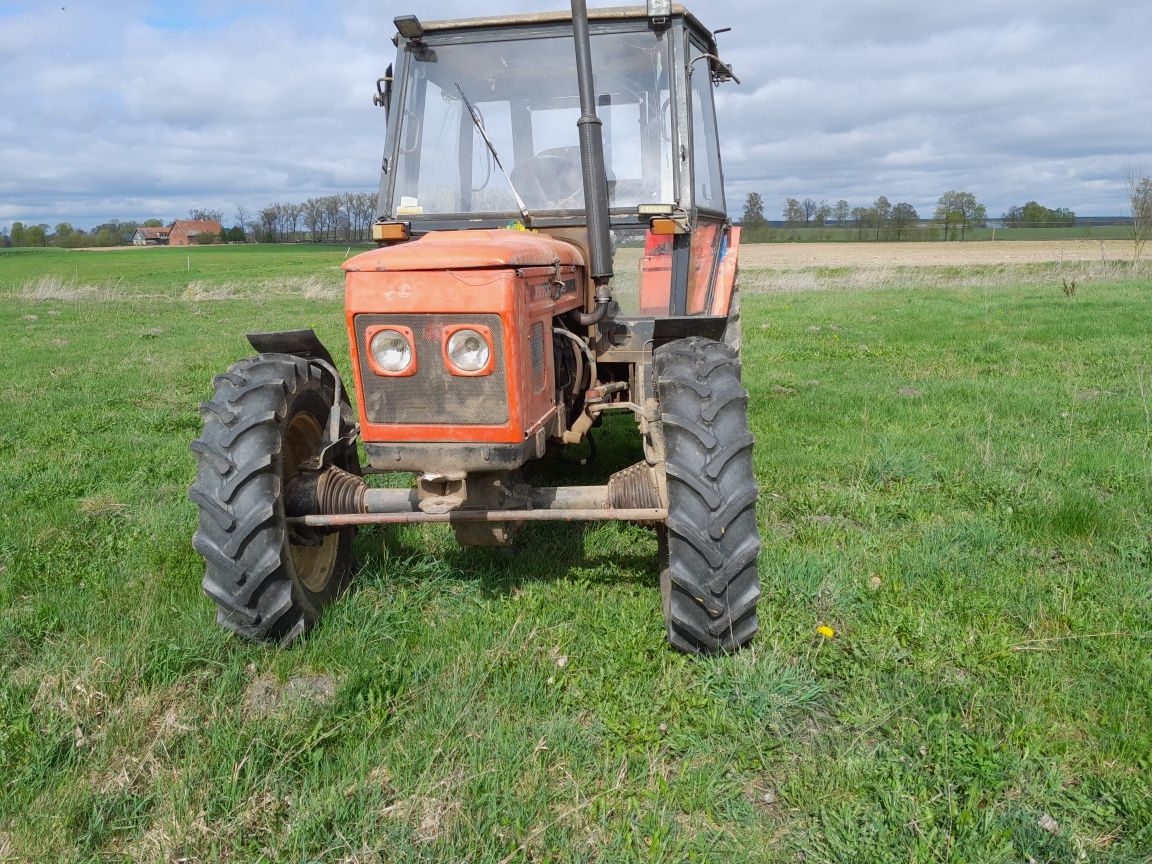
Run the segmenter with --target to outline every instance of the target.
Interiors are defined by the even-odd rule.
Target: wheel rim
[[[333,574],[339,550],[340,536],[339,531],[324,536],[321,545],[301,545],[289,542],[289,548],[296,580],[311,593],[320,593],[327,585]],[[284,488],[306,462],[319,454],[324,433],[319,422],[311,414],[300,412],[291,419],[285,436],[282,457],[282,473]]]

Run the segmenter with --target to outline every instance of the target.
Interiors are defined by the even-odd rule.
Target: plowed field
[[[746,267],[783,269],[821,267],[881,267],[956,266],[1085,261],[1131,261],[1133,243],[1126,241],[1081,239],[1083,240],[950,242],[916,243],[798,243],[748,244],[741,247],[741,264]],[[1145,247],[1144,260],[1152,260],[1152,248]]]

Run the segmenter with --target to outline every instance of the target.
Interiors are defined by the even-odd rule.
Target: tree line
[[[843,229],[854,230],[858,239],[905,239],[914,230],[932,229],[944,239],[964,239],[967,229],[986,226],[987,219],[986,207],[971,192],[950,190],[940,195],[931,219],[922,219],[914,206],[906,202],[892,203],[882,194],[869,206],[852,206],[845,198],[832,203],[806,198],[786,198],[782,210],[782,224],[785,229],[832,226]],[[1068,208],[1048,208],[1034,201],[1008,208],[1002,218],[1003,226],[1014,228],[1071,227],[1076,224],[1076,214]],[[758,193],[749,193],[745,203],[742,225],[753,232],[769,229],[770,223],[765,215],[763,197]]]
[[[0,227],[0,246],[33,247],[53,246],[63,248],[106,247],[130,244],[133,235],[139,227],[163,227],[165,223],[158,219],[147,219],[142,222],[114,220],[98,225],[89,230],[78,228],[67,222],[58,223],[53,229],[47,224],[26,224],[20,221],[13,221],[10,232]]]
[[[238,208],[237,221],[257,242],[296,242],[302,240],[313,242],[362,242],[370,239],[370,228],[376,216],[377,197],[375,193],[347,193],[312,198],[300,203],[275,203],[267,205],[251,216],[245,208]]]
[[[986,225],[986,209],[971,192],[952,190],[940,195],[931,220],[923,220],[911,204],[904,202],[893,204],[882,194],[869,206],[853,206],[844,198],[832,204],[810,198],[787,198],[782,211],[784,228],[825,227],[854,230],[858,239],[902,239],[931,231],[945,239],[964,239],[967,229]],[[238,206],[232,226],[223,229],[220,237],[200,235],[197,242],[364,242],[370,239],[370,228],[376,213],[376,194],[367,192],[313,197],[301,203],[272,203],[254,212]],[[10,230],[0,228],[0,247],[53,246],[67,248],[129,245],[138,227],[161,227],[171,223],[152,217],[140,222],[132,220],[111,220],[86,230],[63,221],[54,226],[13,222]],[[1139,169],[1131,169],[1125,177],[1136,255],[1152,235],[1152,180]],[[1072,227],[1077,217],[1069,208],[1049,208],[1031,201],[1011,208],[1001,217],[1006,228]],[[741,220],[749,242],[767,238],[773,229],[765,214],[763,196],[755,192],[748,194]],[[222,213],[213,209],[192,209],[187,218],[225,223]]]
[[[195,237],[197,243],[230,242],[317,242],[365,242],[370,239],[370,228],[376,214],[376,194],[367,192],[315,197],[300,203],[273,203],[254,211],[238,206],[229,228],[221,211],[196,207],[188,212],[187,219],[214,221],[222,225],[221,235],[202,234]],[[62,221],[56,225],[13,222],[10,230],[0,228],[0,247],[57,247],[64,248],[128,246],[138,229],[144,227],[163,227],[173,222],[150,217],[142,221],[113,219],[87,230]]]
[[[1004,227],[1032,228],[1045,227],[1074,227],[1076,217],[1074,212],[1066,208],[1051,209],[1042,205],[1035,201],[1030,201],[1023,205],[1010,208],[1003,216]]]
[[[845,198],[832,203],[806,198],[787,198],[782,209],[783,225],[786,229],[805,227],[834,227],[854,230],[858,239],[903,239],[921,226],[922,220],[914,205],[906,202],[891,203],[887,196],[881,195],[869,206],[852,206]],[[932,222],[943,231],[943,239],[963,239],[968,228],[983,226],[986,220],[986,209],[971,192],[951,190],[941,195],[937,203]],[[741,224],[755,234],[771,227],[764,213],[764,203],[761,194],[753,192],[747,196]]]

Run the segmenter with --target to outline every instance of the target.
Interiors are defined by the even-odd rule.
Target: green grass
[[[0,331],[5,349],[0,464],[0,859],[39,861],[285,861],[1148,862],[1152,853],[1152,283],[1104,275],[1071,297],[1022,271],[1019,285],[905,278],[899,288],[840,289],[831,273],[826,290],[745,296],[745,381],[750,391],[763,539],[761,634],[740,656],[703,662],[673,654],[663,645],[652,536],[628,525],[528,527],[512,550],[460,550],[439,526],[362,532],[358,583],[300,646],[280,652],[226,638],[198,587],[203,567],[189,546],[196,513],[184,496],[195,466],[188,450],[212,376],[247,351],[242,332],[313,324],[347,369],[336,268],[345,250],[210,250],[0,255]],[[626,462],[636,454],[628,424],[605,424],[603,461]]]

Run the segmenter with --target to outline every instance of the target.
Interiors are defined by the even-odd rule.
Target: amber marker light
[[[410,237],[409,224],[404,222],[381,222],[372,224],[372,239],[376,242],[398,242],[407,241]]]
[[[650,223],[650,230],[653,235],[663,236],[689,233],[686,219],[680,219],[673,217],[654,217]]]

